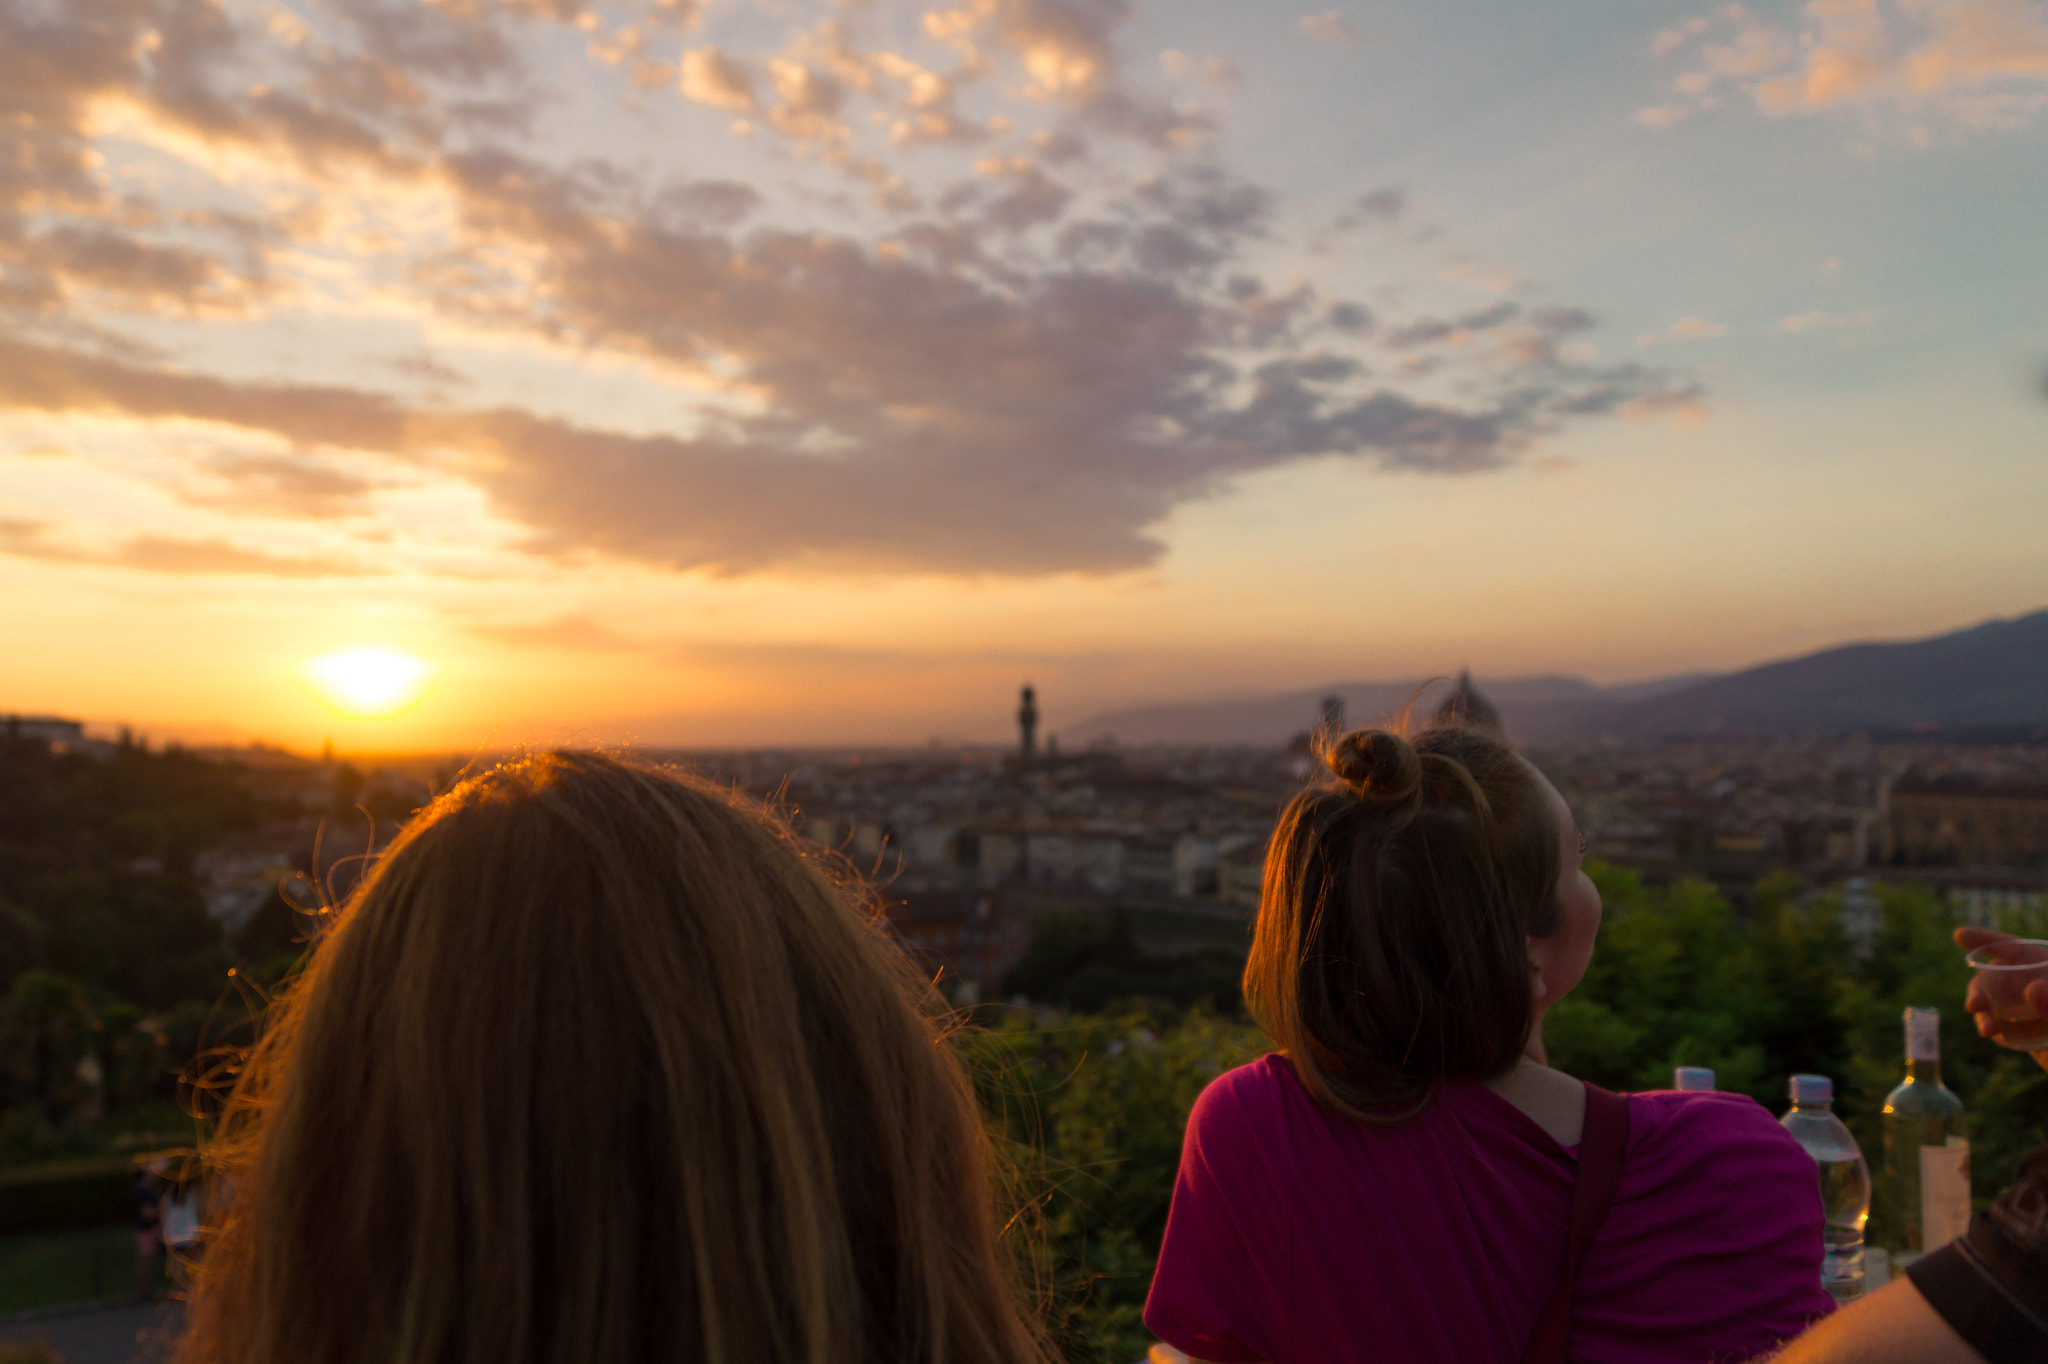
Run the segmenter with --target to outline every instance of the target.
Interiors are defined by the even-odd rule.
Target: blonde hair
[[[213,1152],[233,1189],[229,1214],[203,1265],[181,1358],[211,1364],[643,1364],[647,1361],[1021,1361],[1043,1359],[1041,1340],[1022,1312],[996,1229],[985,1136],[968,1081],[918,994],[928,995],[875,923],[763,813],[699,779],[588,752],[556,750],[487,771],[443,796],[415,819],[354,894],[273,1018],[237,1088]]]

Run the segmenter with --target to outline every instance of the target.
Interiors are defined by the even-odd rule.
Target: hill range
[[[1549,675],[1473,680],[1498,707],[1513,738],[1538,740],[1610,737],[1635,740],[1710,736],[1827,735],[1853,731],[1997,733],[2048,740],[2048,609],[1917,641],[1854,643],[1726,674],[1694,673],[1605,688],[1577,677]],[[1124,744],[1280,745],[1314,724],[1325,696],[1341,696],[1351,725],[1387,721],[1412,702],[1426,716],[1452,683],[1441,678],[1343,683],[1312,689],[1210,702],[1142,706],[1105,713],[1065,729],[1063,739],[1083,744],[1111,739]]]

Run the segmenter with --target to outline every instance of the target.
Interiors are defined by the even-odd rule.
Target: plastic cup
[[[2001,1025],[1994,1039],[2007,1048],[2030,1052],[2048,1049],[2048,1022],[2026,1001],[2027,986],[2048,979],[2048,940],[2012,939],[1980,946],[1967,954],[1967,961],[1974,971],[1993,1015]]]

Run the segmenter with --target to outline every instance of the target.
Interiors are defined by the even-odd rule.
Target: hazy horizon
[[[1923,638],[2040,607],[2048,501],[2048,2],[1646,4],[1556,11],[1490,1],[1278,9],[1207,0],[606,0],[170,0],[0,4],[0,463],[0,705],[179,737],[366,752],[457,751],[569,740],[711,746],[1001,741],[1023,680],[1039,686],[1048,732],[1117,707],[1452,673],[1579,675],[1602,685],[1743,667],[1859,640]]]

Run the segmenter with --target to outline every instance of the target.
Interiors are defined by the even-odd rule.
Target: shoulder
[[[1629,1096],[1630,1135],[1624,1181],[1638,1196],[1652,1196],[1658,1189],[1679,1186],[1695,1189],[1746,1187],[1761,1194],[1767,1186],[1782,1181],[1798,1191],[1813,1185],[1812,1200],[1818,1205],[1818,1191],[1811,1157],[1767,1110],[1748,1096],[1718,1092],[1656,1091]]]
[[[1219,1135],[1265,1125],[1275,1113],[1306,1095],[1290,1064],[1279,1053],[1270,1053],[1254,1061],[1221,1074],[1201,1090],[1188,1119],[1191,1137],[1198,1130]]]
[[[1632,1154],[1639,1145],[1651,1152],[1719,1147],[1805,1155],[1797,1142],[1764,1107],[1745,1095],[1722,1092],[1653,1091],[1627,1095],[1630,1113]]]

